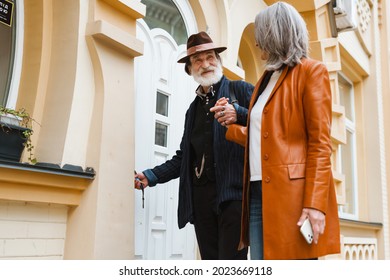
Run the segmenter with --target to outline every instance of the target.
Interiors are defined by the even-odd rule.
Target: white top
[[[271,93],[274,88],[277,81],[281,74],[281,71],[275,71],[272,75],[269,82],[267,86],[256,102],[251,111],[250,117],[249,140],[250,181],[257,181],[262,180],[261,159],[261,129],[262,113],[266,103],[271,94]]]

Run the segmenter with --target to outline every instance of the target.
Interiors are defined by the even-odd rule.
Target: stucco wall
[[[0,201],[0,259],[63,259],[67,223],[68,207],[63,206],[39,203],[12,202]]]

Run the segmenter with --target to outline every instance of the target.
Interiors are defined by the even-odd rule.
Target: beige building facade
[[[254,18],[259,11],[276,2],[271,0],[160,0],[0,0],[0,105],[12,108],[26,108],[36,121],[32,138],[37,164],[28,163],[26,152],[19,163],[0,158],[0,259],[198,259],[196,240],[191,224],[178,231],[176,219],[178,180],[145,190],[144,208],[141,193],[133,190],[133,172],[149,168],[170,158],[180,146],[185,112],[193,98],[196,85],[176,62],[186,51],[185,40],[194,32],[207,31],[217,44],[228,47],[222,54],[225,75],[231,79],[244,79],[254,84],[264,70],[254,38]],[[306,20],[309,31],[311,57],[323,61],[329,70],[333,97],[333,118],[332,129],[333,149],[332,160],[341,226],[341,253],[324,259],[390,259],[390,163],[390,65],[390,4],[383,0],[288,0]]]

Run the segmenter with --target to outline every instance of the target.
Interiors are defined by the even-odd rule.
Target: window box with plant
[[[0,106],[0,159],[4,160],[20,162],[22,154],[25,149],[28,154],[28,161],[33,164],[35,164],[36,160],[33,153],[33,146],[31,141],[31,137],[33,133],[32,124],[35,121],[30,116],[24,108],[18,110],[7,108]]]

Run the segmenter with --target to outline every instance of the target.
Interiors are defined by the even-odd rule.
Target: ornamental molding
[[[371,20],[371,9],[369,3],[365,0],[358,0],[357,3],[357,12],[359,24],[359,27],[362,33],[364,33],[368,30]]]

